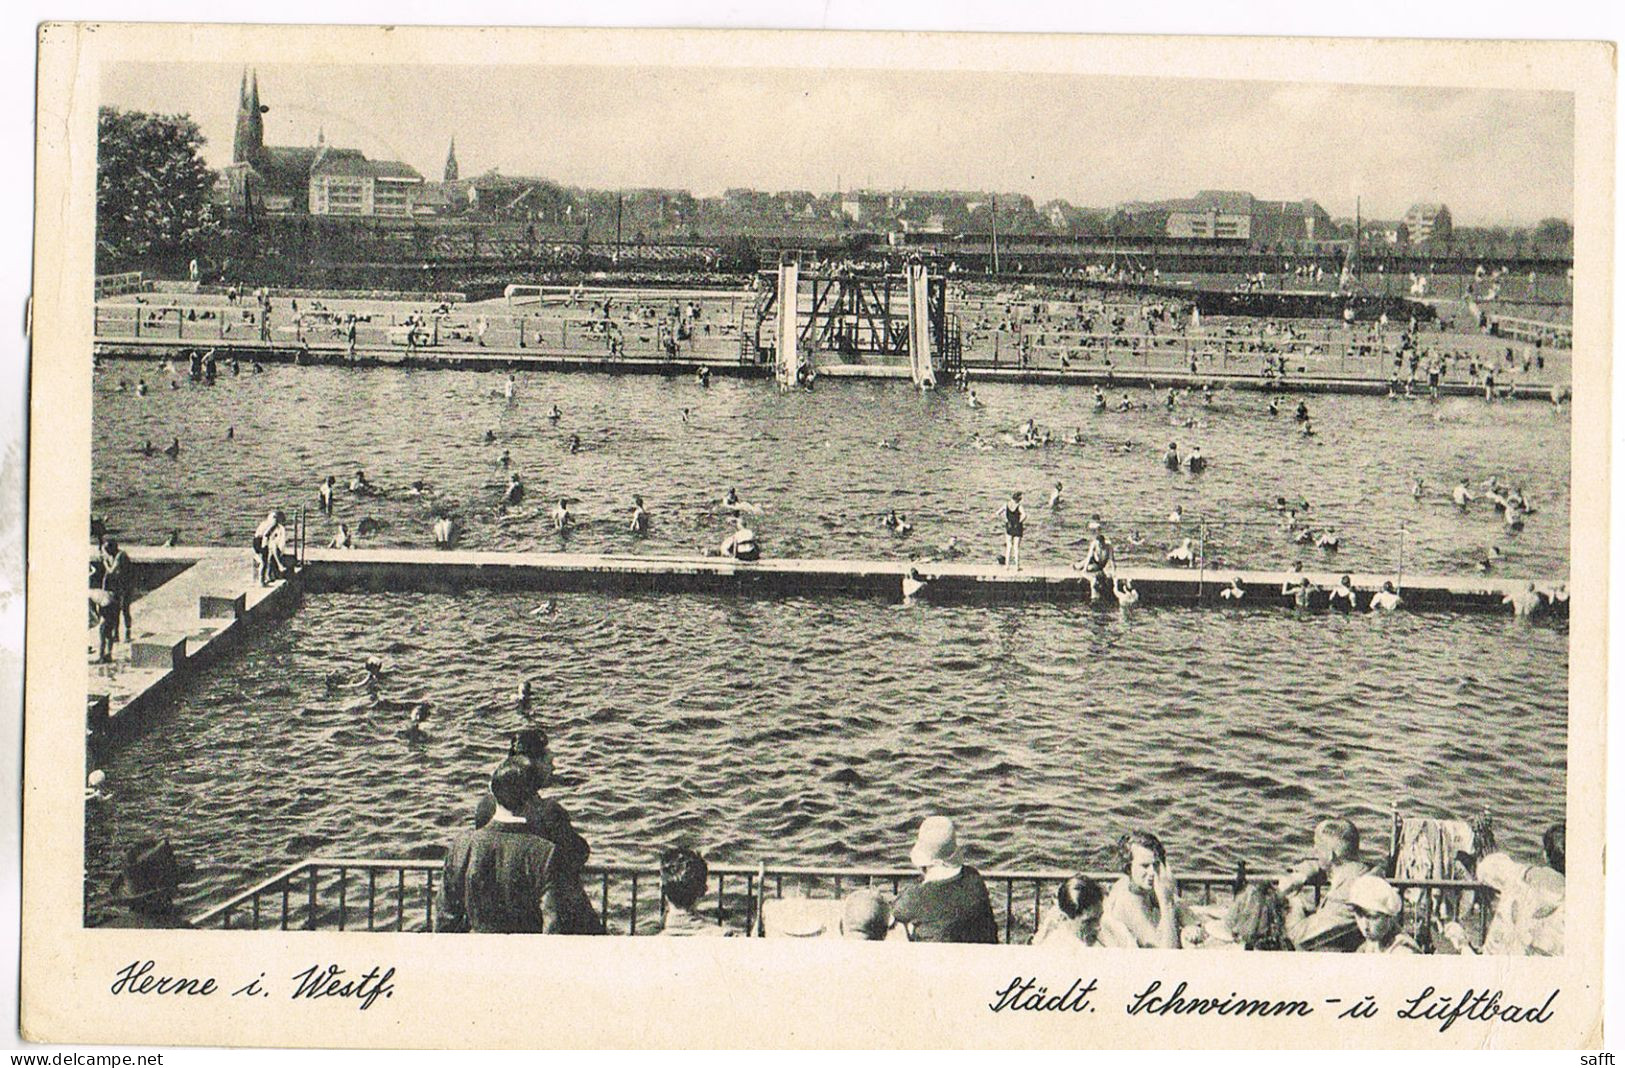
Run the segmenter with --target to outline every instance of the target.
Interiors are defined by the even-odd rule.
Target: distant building
[[[1405,215],[1403,221],[1412,242],[1420,244],[1433,240],[1444,240],[1450,238],[1452,231],[1452,220],[1448,207],[1441,203],[1422,202],[1412,205]]]
[[[412,214],[412,191],[423,184],[422,175],[406,164],[390,161],[370,161],[356,149],[334,149],[324,145],[311,163],[308,174],[308,210],[313,215],[350,215],[405,218]]]
[[[359,150],[333,148],[319,130],[316,146],[265,146],[263,115],[268,109],[261,104],[256,75],[245,71],[240,90],[232,163],[224,169],[217,187],[217,198],[237,209],[281,214],[344,215],[378,217],[407,217],[412,214],[411,189],[424,183],[421,174],[402,162],[368,160]]]
[[[1166,210],[1163,235],[1173,238],[1193,238],[1261,241],[1325,239],[1332,229],[1330,216],[1314,200],[1292,201],[1260,201],[1248,192],[1203,190],[1192,199],[1164,202],[1160,205],[1138,205],[1134,207]]]
[[[442,181],[448,183],[457,181],[459,177],[459,167],[455,152],[455,138],[451,137],[448,153],[444,166]]]

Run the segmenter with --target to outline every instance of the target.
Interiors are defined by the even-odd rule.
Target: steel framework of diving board
[[[818,353],[829,353],[843,359],[876,359],[907,364],[916,384],[959,373],[961,346],[957,318],[948,312],[946,278],[932,275],[924,264],[910,264],[903,275],[866,273],[812,266],[808,254],[784,253],[775,268],[763,271],[763,296],[757,303],[751,337],[757,350],[771,352],[780,382],[792,383],[803,362]],[[794,304],[782,299],[786,293],[795,293]],[[794,316],[780,314],[785,307],[794,307]],[[911,340],[928,338],[930,343],[924,347]],[[769,319],[775,320],[771,331],[764,331]],[[911,329],[912,324],[924,322],[924,329]]]

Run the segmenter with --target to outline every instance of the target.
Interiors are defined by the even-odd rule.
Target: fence
[[[442,863],[434,860],[307,858],[194,917],[197,928],[421,932],[433,930]],[[706,915],[747,936],[758,935],[762,902],[778,897],[838,898],[852,890],[869,887],[894,895],[919,876],[914,869],[712,865]],[[657,934],[662,920],[657,869],[630,865],[593,865],[583,871],[583,883],[611,935]],[[1030,940],[1059,883],[1074,874],[1066,871],[992,871],[984,873],[1003,943],[1020,944]],[[1440,915],[1459,916],[1481,943],[1490,920],[1483,885],[1461,880],[1390,880],[1406,899],[1408,915],[1418,921]],[[1222,905],[1232,897],[1236,874],[1203,873],[1176,876],[1182,899],[1191,904]],[[1093,872],[1090,876],[1106,887],[1120,877],[1116,872]],[[1249,881],[1276,881],[1280,875],[1255,875]],[[1318,905],[1323,886],[1312,885]]]
[[[93,294],[95,299],[100,300],[106,297],[142,292],[147,288],[141,271],[97,276],[94,281]]]

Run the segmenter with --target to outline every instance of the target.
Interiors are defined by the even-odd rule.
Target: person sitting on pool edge
[[[892,925],[891,909],[887,902],[877,891],[865,888],[853,892],[844,899],[838,932],[843,939],[877,941],[885,940]]]
[[[895,922],[902,925],[912,942],[993,943],[1000,941],[986,885],[978,871],[960,860],[955,823],[947,816],[933,815],[923,819],[910,855],[910,864],[921,871],[921,882],[905,887],[892,908]]]
[[[1099,885],[1086,874],[1078,873],[1063,881],[1057,886],[1056,903],[1044,916],[1032,939],[1032,945],[1075,943],[1093,947],[1101,947],[1101,927],[1104,910],[1104,895]]]
[[[1299,950],[1353,951],[1358,948],[1359,939],[1348,897],[1352,883],[1371,869],[1360,859],[1360,841],[1358,829],[1350,820],[1330,817],[1317,824],[1313,837],[1313,857],[1301,863],[1279,881],[1278,888],[1288,901],[1287,935]],[[1317,909],[1307,884],[1323,875],[1328,882]]]
[[[1113,886],[1105,902],[1104,922],[1108,941],[1123,948],[1181,948],[1181,919],[1176,882],[1169,867],[1164,846],[1154,834],[1141,830],[1134,830],[1121,836],[1115,845],[1122,878]]]
[[[1373,874],[1365,874],[1354,880],[1349,888],[1348,902],[1363,940],[1356,953],[1419,954],[1423,950],[1410,936],[1402,931],[1403,902],[1399,893],[1385,880]]]
[[[695,936],[710,937],[733,936],[736,932],[713,919],[700,915],[697,905],[707,889],[709,870],[703,857],[691,848],[680,846],[666,850],[659,859],[662,926],[658,934],[662,936]]]
[[[759,560],[760,552],[755,533],[748,526],[743,515],[735,516],[735,529],[721,544],[720,549],[721,555],[746,562],[753,562]]]

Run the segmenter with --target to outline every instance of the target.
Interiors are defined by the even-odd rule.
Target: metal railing
[[[419,932],[433,931],[443,863],[437,860],[309,858],[290,866],[192,918],[197,928]],[[702,914],[743,935],[759,937],[762,903],[784,897],[838,899],[855,889],[872,888],[895,896],[919,877],[916,869],[770,866],[710,865],[710,886]],[[611,935],[653,935],[661,929],[660,872],[650,865],[589,865],[583,872],[583,886]],[[1068,871],[995,871],[983,872],[1004,944],[1029,942],[1060,883],[1075,874]],[[1422,919],[1443,915],[1460,919],[1482,941],[1490,921],[1484,885],[1463,880],[1389,880],[1406,897],[1409,916]],[[1187,904],[1222,905],[1233,897],[1235,873],[1199,873],[1176,876],[1182,898]],[[1114,872],[1090,872],[1091,877],[1107,888],[1121,876]],[[1280,874],[1248,875],[1248,882],[1276,882]],[[1323,887],[1311,884],[1318,905]]]

